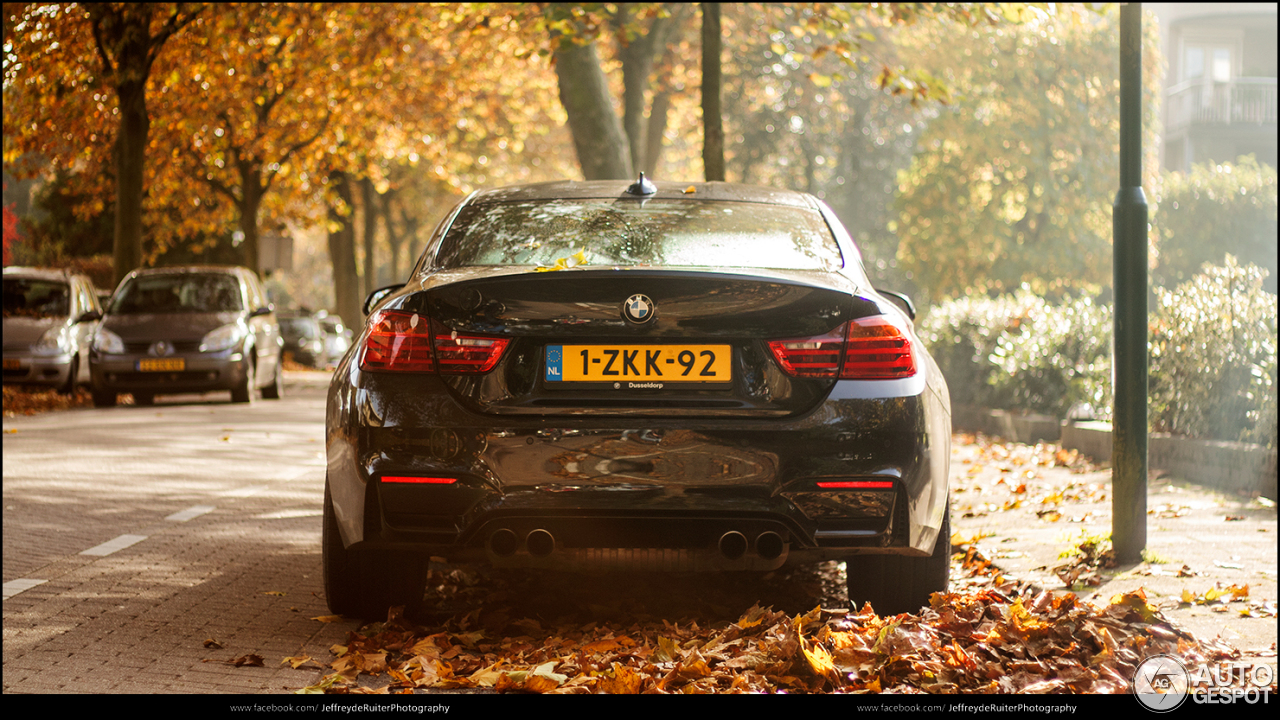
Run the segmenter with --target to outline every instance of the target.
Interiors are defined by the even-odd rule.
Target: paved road
[[[232,406],[223,394],[161,398],[156,406],[72,410],[4,421],[3,681],[4,693],[141,693],[282,692],[313,683],[318,671],[280,666],[282,658],[306,653],[322,659],[355,623],[325,624],[311,618],[329,614],[321,596],[319,534],[323,481],[323,380],[297,377],[287,384],[285,399]],[[227,662],[255,653],[265,665],[237,667]],[[205,647],[206,640],[216,640],[222,647]]]

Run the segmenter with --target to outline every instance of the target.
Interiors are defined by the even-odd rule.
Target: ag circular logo
[[[1133,677],[1132,690],[1141,704],[1148,709],[1157,712],[1167,712],[1180,706],[1186,700],[1189,684],[1189,677],[1185,668],[1179,660],[1169,655],[1157,655],[1148,658],[1140,663]]]
[[[645,324],[653,319],[655,312],[655,306],[650,298],[642,294],[633,294],[623,304],[623,316],[629,321],[636,324]]]

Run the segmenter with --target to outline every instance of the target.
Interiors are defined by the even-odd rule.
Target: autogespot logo
[[[1133,678],[1132,689],[1140,703],[1154,712],[1167,712],[1180,706],[1186,700],[1189,683],[1189,678],[1185,668],[1179,660],[1169,655],[1158,655],[1147,658],[1139,665]]]
[[[1195,704],[1233,704],[1239,702],[1250,704],[1270,704],[1270,686],[1274,679],[1274,669],[1265,663],[1246,664],[1240,663],[1222,663],[1210,666],[1199,666],[1189,672],[1176,656],[1158,655],[1146,659],[1138,667],[1133,677],[1132,691],[1142,705],[1155,712],[1167,712],[1180,706],[1190,696]]]

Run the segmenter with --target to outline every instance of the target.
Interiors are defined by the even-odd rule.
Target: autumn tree
[[[142,263],[142,249],[144,180],[151,122],[148,106],[148,90],[152,70],[165,45],[204,10],[204,5],[157,3],[109,3],[79,4],[36,3],[5,6],[5,122],[6,158],[19,153],[36,153],[59,160],[63,166],[72,165],[75,159],[111,141],[115,192],[114,269],[117,279]],[[114,95],[109,121],[96,106],[104,106],[103,92]],[[8,118],[12,109],[19,121],[11,125]]]
[[[1117,184],[1119,123],[1118,84],[1118,21],[1115,12],[1085,19],[1058,15],[1020,26],[979,27],[960,34],[941,27],[922,27],[911,35],[921,67],[932,69],[959,91],[955,104],[938,110],[921,135],[918,154],[899,178],[894,227],[900,241],[899,263],[913,274],[927,299],[938,300],[974,289],[1008,293],[1026,282],[1039,293],[1073,287],[1098,289],[1111,283],[1112,200]],[[1153,150],[1159,77],[1154,38],[1144,39],[1144,147]],[[1147,187],[1154,184],[1155,154],[1149,153]]]

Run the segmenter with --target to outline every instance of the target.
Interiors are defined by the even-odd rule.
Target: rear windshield
[[[451,226],[437,254],[437,266],[447,269],[469,266],[514,265],[547,267],[584,266],[732,267],[830,271],[844,267],[839,247],[820,213],[812,209],[752,203],[684,200],[580,199],[482,204],[465,208]]]
[[[302,338],[313,339],[320,337],[321,332],[318,324],[315,320],[307,318],[282,318],[279,322],[282,335],[287,339],[293,340]]]
[[[173,275],[146,275],[135,277],[123,286],[114,298],[109,313],[114,314],[224,312],[239,311],[244,308],[239,282],[233,276],[222,274],[192,274],[185,273]]]
[[[30,317],[35,318],[64,317],[70,314],[70,297],[68,284],[54,281],[20,278],[3,278],[3,317]]]

